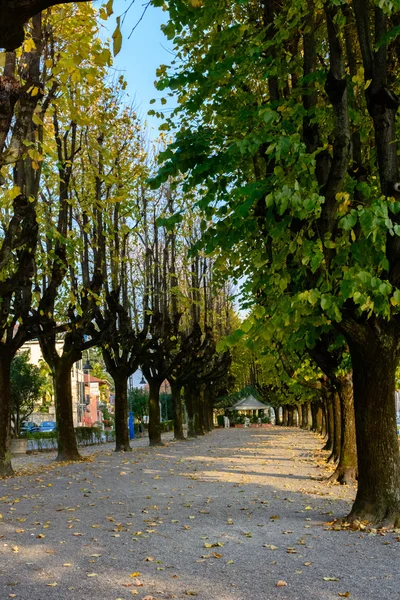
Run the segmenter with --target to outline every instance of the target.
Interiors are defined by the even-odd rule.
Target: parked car
[[[40,432],[52,432],[56,430],[56,422],[50,421],[44,421],[40,426]]]
[[[28,433],[32,433],[40,431],[40,426],[33,422],[23,422],[20,431],[21,435],[25,435]]]

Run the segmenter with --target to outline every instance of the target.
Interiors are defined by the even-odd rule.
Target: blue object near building
[[[135,438],[134,427],[134,413],[131,411],[129,411],[129,418],[128,422],[129,432],[129,436],[130,440],[131,440]]]

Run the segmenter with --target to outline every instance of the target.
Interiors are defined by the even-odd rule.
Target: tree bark
[[[322,450],[332,451],[334,443],[335,431],[334,406],[333,408],[333,395],[331,391],[327,391],[325,395],[326,410],[327,420],[327,431],[328,435],[327,440]],[[328,463],[331,459],[331,455],[328,459]]]
[[[273,407],[275,418],[275,425],[277,426],[281,426],[282,424],[280,417],[280,411],[279,413],[280,407],[276,408],[277,407]]]
[[[127,391],[128,385],[128,379],[126,376],[115,373],[113,376],[115,387],[115,443],[116,441],[115,450],[116,452],[125,451],[131,451],[129,438],[128,419],[128,395]]]
[[[207,432],[211,432],[213,429],[213,411],[212,392],[212,388],[206,385],[204,391],[205,416],[205,428]]]
[[[0,476],[8,476],[13,474],[11,462],[10,444],[11,408],[10,385],[10,368],[12,357],[7,350],[1,352],[0,357]]]
[[[335,471],[329,479],[329,481],[333,481],[342,484],[350,484],[355,483],[357,476],[357,458],[356,437],[352,377],[351,373],[338,379],[337,382],[341,405],[341,445],[339,461]]]
[[[183,386],[169,379],[169,381],[171,388],[172,397],[174,409],[174,438],[177,440],[184,440],[185,438],[183,430],[183,412],[181,392]]]
[[[317,406],[316,402],[311,402],[311,407],[310,405],[311,411],[311,429],[313,432],[317,432],[318,425],[317,420]]]
[[[282,425],[286,427],[288,426],[288,409],[287,405],[284,405],[283,408],[283,412]]]
[[[57,430],[57,438],[58,448],[57,461],[72,461],[83,460],[78,450],[73,421],[73,410],[71,380],[71,371],[73,362],[65,357],[61,357],[53,367],[54,390]]]
[[[316,407],[316,432],[324,437],[324,418],[322,404],[323,403],[319,402]]]
[[[334,428],[333,426],[334,433],[332,451],[331,455],[328,460],[328,462],[332,461],[338,462],[340,457],[341,439],[341,415],[340,398],[338,392],[335,390],[333,393],[332,402],[333,410]]]
[[[204,432],[202,416],[202,399],[200,395],[200,389],[195,390],[191,390],[193,406],[194,430],[196,436],[203,436]]]
[[[400,527],[400,480],[399,445],[397,435],[395,403],[395,374],[399,356],[397,326],[382,320],[364,325],[355,324],[345,329],[352,359],[356,432],[358,463],[358,488],[356,498],[348,519],[377,523],[389,527]]]
[[[160,386],[162,382],[158,380],[149,381],[149,426],[148,430],[149,434],[149,446],[163,446],[161,438],[160,411],[159,397],[160,393]]]

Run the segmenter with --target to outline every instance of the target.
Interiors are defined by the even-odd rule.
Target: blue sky
[[[161,25],[167,22],[168,14],[161,9],[149,6],[142,20],[138,23],[146,3],[144,0],[136,0],[130,8],[125,18],[122,28],[123,41],[121,50],[114,60],[114,66],[123,73],[128,83],[127,91],[131,102],[133,100],[139,116],[147,119],[150,129],[150,137],[154,139],[157,135],[157,130],[160,123],[156,118],[147,116],[147,112],[152,108],[157,107],[157,103],[152,107],[149,100],[162,96],[153,86],[156,79],[156,69],[162,64],[169,64],[173,57],[169,50],[171,50],[171,43],[163,34],[160,29]],[[110,38],[115,26],[115,17],[123,14],[130,4],[130,0],[114,0],[114,14],[105,24],[109,32]],[[136,29],[131,33],[137,23]]]

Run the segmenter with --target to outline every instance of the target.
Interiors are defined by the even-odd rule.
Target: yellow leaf
[[[288,585],[286,581],[282,580],[278,580],[276,584],[276,587],[283,587]]]
[[[23,47],[25,52],[30,52],[36,49],[36,46],[34,41],[31,37],[31,39],[25,39]]]
[[[131,578],[138,577],[142,574],[139,572],[134,572],[131,574],[130,575]]]
[[[57,583],[55,582],[51,583],[45,584],[50,587],[54,587],[57,586]]]

